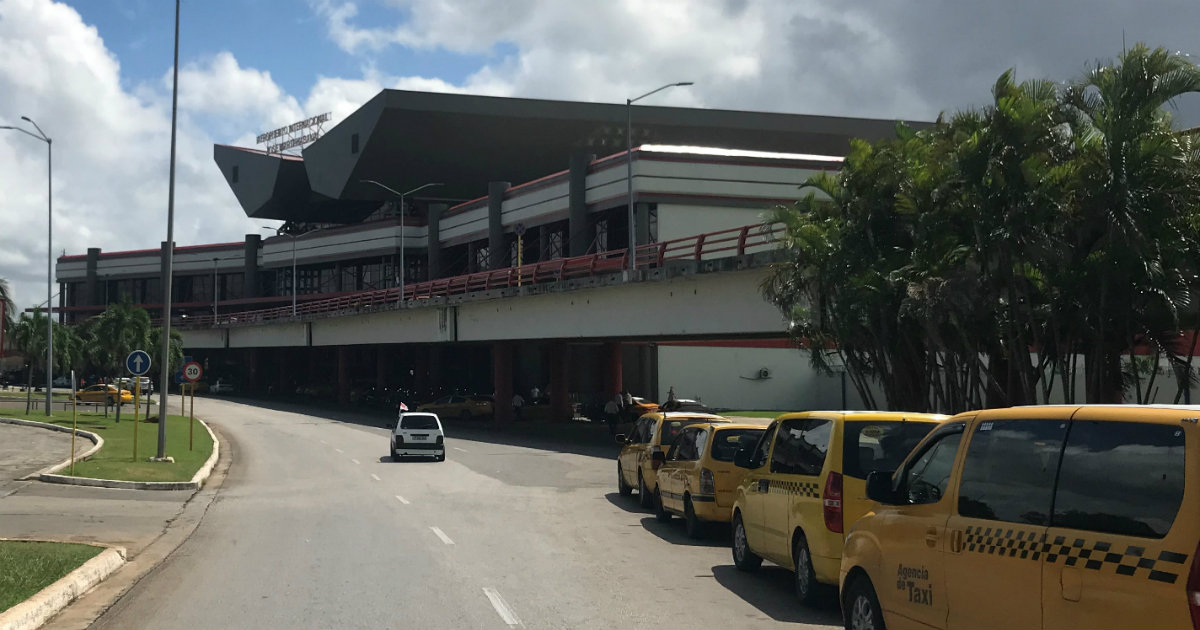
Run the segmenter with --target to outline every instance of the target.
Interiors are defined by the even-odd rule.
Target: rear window
[[[921,440],[939,425],[935,423],[913,421],[893,422],[845,421],[844,426],[843,453],[843,475],[863,479],[872,471],[895,471]]]
[[[684,427],[696,424],[709,422],[709,419],[697,418],[689,419],[670,419],[664,420],[661,435],[660,444],[673,444],[681,431]]]
[[[436,417],[429,415],[406,415],[401,418],[400,428],[410,430],[435,430],[439,428]]]
[[[712,443],[711,456],[715,461],[732,462],[736,453],[743,445],[753,446],[763,434],[765,429],[729,429],[718,431]]]

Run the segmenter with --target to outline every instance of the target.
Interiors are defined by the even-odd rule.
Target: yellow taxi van
[[[874,506],[866,497],[866,477],[871,471],[894,469],[921,439],[948,417],[944,415],[898,412],[811,411],[781,415],[769,426],[753,449],[740,450],[735,457],[735,464],[748,470],[735,494],[732,518],[734,564],[743,571],[755,571],[765,559],[795,572],[795,592],[803,604],[813,605],[836,596],[845,529]]]
[[[894,473],[876,472],[868,477],[867,494],[879,505],[850,528],[839,573],[846,628],[1200,628],[1200,567],[1196,564],[1200,530],[1200,483],[1186,481],[1200,479],[1200,407],[1114,405],[1026,406],[966,413],[950,418],[923,440]]]

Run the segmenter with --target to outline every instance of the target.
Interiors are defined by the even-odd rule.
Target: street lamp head
[[[21,119],[27,122],[33,123],[32,122],[32,121],[29,117],[25,116],[21,116]]]
[[[680,82],[673,84],[676,86],[690,86],[694,85],[694,82],[693,82],[687,81],[689,82]]]

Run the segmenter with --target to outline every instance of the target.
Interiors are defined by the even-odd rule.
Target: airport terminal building
[[[836,406],[828,378],[812,374],[803,355],[776,329],[649,332],[622,334],[622,327],[568,329],[543,337],[536,310],[523,317],[530,331],[505,333],[503,343],[473,338],[388,335],[399,324],[356,318],[356,334],[324,338],[315,306],[391,290],[404,309],[433,308],[434,302],[419,301],[421,287],[450,286],[481,274],[562,261],[558,270],[588,261],[593,283],[606,283],[600,271],[619,271],[629,246],[628,200],[631,186],[638,257],[651,244],[688,243],[698,261],[717,257],[703,252],[705,235],[737,234],[736,229],[760,223],[765,210],[797,200],[800,185],[815,172],[837,170],[854,137],[876,140],[894,134],[895,121],[687,108],[615,105],[385,90],[295,154],[223,145],[214,146],[214,161],[248,217],[276,223],[237,242],[176,245],[173,256],[172,320],[184,330],[188,353],[209,363],[209,377],[225,376],[250,393],[313,391],[347,401],[366,389],[402,387],[415,392],[458,390],[488,393],[553,388],[583,402],[626,389],[654,400],[669,388],[720,407],[794,408],[815,395]],[[74,323],[126,298],[160,316],[163,269],[167,247],[151,250],[103,252],[97,248],[58,259],[59,318]],[[653,311],[655,300],[629,291],[630,309],[620,317],[670,318],[670,312]],[[523,298],[482,285],[472,299],[506,304]],[[273,326],[249,324],[248,313],[283,313]],[[626,113],[631,113],[633,151],[626,160]],[[277,333],[293,323],[308,332],[288,338]],[[569,311],[545,311],[546,318],[574,317]],[[520,273],[516,285],[542,281]],[[738,256],[749,255],[744,229]]]

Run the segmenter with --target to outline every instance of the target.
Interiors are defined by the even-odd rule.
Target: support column
[[[261,245],[261,236],[257,234],[247,234],[245,238],[244,255],[243,297],[261,297],[258,269],[258,256]]]
[[[350,356],[349,347],[340,345],[337,349],[337,391],[338,401],[343,404],[349,404],[350,400]]]
[[[513,355],[513,345],[508,342],[499,342],[492,345],[493,381],[495,393],[494,406],[495,412],[494,421],[498,423],[507,423],[513,420],[514,414],[512,405],[513,391],[512,373]]]
[[[502,204],[505,193],[510,186],[510,182],[488,182],[488,217],[489,269],[495,270],[504,268],[509,266],[505,238],[505,234],[502,219]]]
[[[427,249],[427,258],[428,280],[441,278],[444,274],[440,236],[440,221],[443,214],[448,208],[448,204],[440,203],[431,203],[428,207],[427,218],[428,222],[427,229],[428,238]]]
[[[101,252],[101,248],[88,248],[87,252],[85,294],[83,301],[77,301],[77,304],[82,305],[95,306],[101,304],[101,300],[97,276],[98,260]]]
[[[634,207],[635,213],[635,226],[637,245],[644,245],[650,243],[650,223],[649,218],[651,204],[645,203],[636,203]]]
[[[551,421],[556,422],[565,422],[571,419],[572,415],[569,398],[568,383],[568,346],[564,343],[553,343],[550,347],[549,364],[550,377],[549,384],[549,393],[551,409]]]
[[[605,342],[602,347],[601,358],[603,362],[602,372],[604,377],[604,388],[605,402],[613,398],[623,389],[622,376],[622,344],[618,342]]]
[[[590,244],[593,239],[587,212],[586,199],[586,183],[587,173],[590,162],[594,159],[594,155],[586,152],[577,152],[570,155],[569,166],[569,197],[567,242],[564,248],[571,257],[585,255]]]

